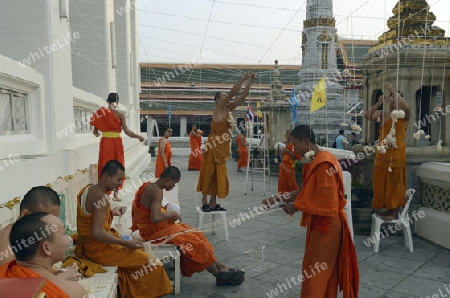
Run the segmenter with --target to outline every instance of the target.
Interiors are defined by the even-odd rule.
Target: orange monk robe
[[[160,138],[158,142],[158,153],[156,163],[155,173],[155,177],[158,178],[160,177],[165,168],[163,159],[160,154],[160,145],[162,138]],[[172,150],[170,142],[169,143],[168,139],[163,153],[165,156],[167,163],[168,166],[171,166],[171,164]]]
[[[78,239],[75,251],[77,257],[91,260],[101,265],[110,266],[118,266],[118,284],[121,295],[120,297],[159,297],[168,294],[172,292],[172,286],[163,266],[152,266],[148,264],[149,259],[148,254],[141,249],[133,250],[123,246],[104,243],[94,239],[91,233],[93,222],[93,214],[87,214],[82,210],[81,203],[81,197],[84,192],[89,186],[89,185],[81,190],[77,197],[77,217]],[[103,225],[103,229],[118,238],[118,232],[111,228],[111,224],[113,219],[112,211],[108,210]]]
[[[32,269],[16,264],[16,260],[14,260],[1,266],[0,267],[0,278],[42,278],[42,276],[32,270]],[[47,298],[69,298],[69,295],[54,283],[48,280],[47,279],[44,285],[40,292],[45,293]]]
[[[247,168],[249,161],[249,153],[248,148],[245,144],[247,143],[245,137],[241,137],[241,135],[238,135],[237,139],[238,149],[239,158],[237,167],[238,169],[243,168]],[[244,145],[241,145],[241,143],[243,140]]]
[[[358,298],[359,280],[359,272],[355,248],[353,243],[344,208],[346,201],[344,197],[344,190],[342,174],[338,161],[330,152],[320,151],[308,167],[303,172],[304,177],[303,186],[294,203],[295,208],[302,211],[301,226],[307,226],[306,242],[302,268],[302,273],[305,279],[302,283],[301,298],[320,297],[337,297],[338,285],[343,294],[343,298]],[[316,267],[316,263],[323,265],[320,272],[312,272],[312,268]]]
[[[204,148],[204,161],[201,168],[197,187],[197,191],[201,191],[203,195],[217,195],[219,199],[228,196],[229,188],[229,183],[227,173],[226,163],[230,156],[230,138],[231,124],[228,120],[228,114],[222,122],[211,122],[211,130]],[[231,102],[228,107],[231,111]]]
[[[180,262],[181,272],[184,276],[191,277],[193,273],[203,271],[215,262],[214,250],[212,246],[206,238],[203,233],[185,224],[181,223],[175,223],[171,220],[154,223],[151,220],[151,210],[146,208],[139,203],[142,194],[147,186],[151,182],[147,182],[140,187],[135,196],[132,206],[132,231],[138,230],[142,239],[146,241],[161,239],[160,242],[167,236],[183,233],[164,243],[174,244],[180,248]],[[161,207],[161,212],[167,212],[167,210]]]
[[[389,210],[405,206],[406,200],[405,196],[406,190],[406,150],[405,137],[407,126],[407,121],[404,119],[399,119],[395,124],[395,135],[397,148],[389,148],[385,154],[383,154],[377,151],[373,172],[373,186],[374,194],[372,203],[372,207],[376,209],[385,208]],[[380,143],[390,131],[392,126],[392,120],[391,118],[381,126],[380,129],[378,142]],[[392,171],[389,171],[389,166]]]
[[[198,137],[192,132],[190,134],[190,147],[191,151],[188,163],[188,169],[193,170],[200,170],[203,162],[203,158],[201,146],[201,142],[202,136]]]
[[[285,152],[283,152],[279,170],[278,183],[278,193],[282,193],[289,192],[296,190],[299,188],[295,175],[295,159],[292,158],[292,156]],[[294,147],[292,143],[286,145],[286,149],[292,153],[296,156],[298,160],[301,160],[301,157],[293,151]]]
[[[96,111],[90,120],[90,125],[91,125],[103,133],[100,142],[98,165],[98,180],[101,180],[101,173],[104,166],[109,160],[118,160],[124,167],[124,150],[122,140],[120,133],[122,130],[122,126],[120,118],[116,116],[112,110],[104,107],[102,107]],[[122,185],[118,188],[121,189]]]

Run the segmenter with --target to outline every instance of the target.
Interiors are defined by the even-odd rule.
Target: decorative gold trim
[[[47,183],[46,186],[47,187],[52,188],[52,184],[51,183]]]
[[[90,170],[87,168],[84,169],[80,171],[84,174]]]
[[[73,179],[73,176],[72,175],[68,175],[63,178],[67,181]]]
[[[332,27],[334,28],[335,26],[336,20],[333,18],[326,18],[318,17],[320,18],[305,20],[303,23],[303,25],[304,29],[309,28],[321,26]]]

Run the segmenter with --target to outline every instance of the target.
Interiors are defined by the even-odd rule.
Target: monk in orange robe
[[[19,219],[30,214],[38,212],[45,212],[55,216],[59,216],[60,210],[60,200],[57,193],[51,188],[44,186],[36,186],[27,192],[20,203],[19,212],[20,212]],[[15,259],[15,256],[11,248],[11,245],[9,240],[11,231],[13,224],[11,224],[0,230],[0,266]],[[62,270],[54,271],[53,273],[68,280],[78,281],[81,275],[78,271],[78,266],[74,264],[66,268],[68,270],[60,271]]]
[[[153,184],[149,182],[143,184],[136,193],[132,206],[132,231],[139,230],[139,233],[143,240],[158,243],[166,243],[175,244],[181,252],[180,257],[181,273],[185,276],[190,277],[196,272],[200,272],[206,269],[216,277],[216,285],[240,285],[245,279],[243,270],[229,268],[217,260],[214,254],[214,249],[202,232],[187,225],[180,222],[181,218],[179,213],[172,211],[168,211],[162,206],[163,194],[163,189],[170,191],[180,179],[181,174],[178,168],[171,166],[164,170],[159,179]]]
[[[71,297],[80,298],[87,297],[86,291],[78,282],[66,280],[63,277],[54,275],[51,269],[54,264],[65,259],[68,242],[63,223],[56,216],[43,212],[37,212],[21,218],[12,225],[9,243],[15,243],[12,248],[17,259],[0,266],[0,278],[34,278],[43,277],[47,279],[40,293],[45,293],[47,297],[52,298]]]
[[[172,135],[173,131],[169,126],[164,132],[164,136],[159,139],[158,146],[158,153],[156,161],[155,176],[156,178],[160,177],[161,173],[163,172],[165,168],[171,166],[172,148],[170,143],[168,140],[171,135]]]
[[[94,127],[93,134],[97,137],[101,136],[98,163],[98,181],[100,179],[103,166],[110,160],[116,160],[124,165],[124,152],[122,140],[120,135],[122,128],[126,135],[132,138],[137,138],[141,143],[145,140],[143,137],[133,132],[127,127],[125,115],[116,109],[119,103],[119,97],[117,93],[110,93],[107,100],[108,108],[103,107],[97,110],[92,116],[90,120],[90,125]],[[114,200],[120,201],[117,192],[123,187],[121,186],[115,190]],[[99,131],[103,132],[100,135]]]
[[[343,292],[343,298],[357,298],[359,286],[359,272],[355,249],[344,209],[346,202],[344,194],[343,178],[339,163],[331,153],[324,151],[320,151],[315,142],[315,134],[308,125],[300,125],[293,130],[291,135],[296,153],[302,156],[308,152],[314,152],[311,162],[303,173],[305,177],[302,189],[293,202],[286,204],[285,209],[286,213],[293,215],[298,210],[302,211],[301,226],[307,227],[306,242],[302,268],[302,285],[300,298],[318,297],[337,297],[338,289]]]
[[[379,121],[383,124],[380,127],[378,144],[386,149],[385,153],[377,151],[374,163],[373,178],[373,188],[374,194],[372,204],[373,209],[380,209],[384,208],[388,211],[377,210],[376,213],[381,216],[386,220],[393,220],[398,219],[399,208],[405,206],[406,201],[405,197],[406,189],[406,143],[405,143],[407,124],[409,120],[411,113],[409,106],[401,93],[396,91],[392,84],[386,83],[385,87],[392,93],[388,99],[389,109],[377,110],[383,104],[384,96],[380,96],[379,101],[365,113],[364,117],[372,121]],[[396,149],[392,143],[383,141],[390,133],[392,128],[395,130]],[[402,110],[404,113],[404,118],[396,119],[394,121],[391,115],[394,110]]]
[[[196,125],[192,125],[192,130],[190,133],[190,147],[191,151],[188,163],[188,171],[197,171],[201,169],[201,166],[203,162],[203,158],[201,146],[202,144],[202,136],[203,132],[202,131],[197,129]]]
[[[123,207],[117,207],[111,210],[109,201],[106,192],[115,188],[121,184],[125,174],[123,166],[117,161],[111,160],[105,165],[101,179],[97,185],[88,185],[81,190],[77,197],[77,217],[78,239],[75,251],[77,257],[88,259],[101,265],[118,266],[118,284],[120,293],[119,297],[160,297],[172,292],[172,287],[163,266],[149,264],[148,254],[144,252],[142,242],[137,240],[123,240],[119,237],[118,232],[110,227],[114,216],[122,216],[125,210]]]
[[[237,163],[237,172],[244,172],[240,169],[242,168],[247,168],[249,161],[249,156],[248,145],[246,141],[246,137],[245,137],[244,133],[240,133],[237,138],[237,142],[238,148],[239,159]]]
[[[231,112],[245,99],[256,76],[250,70],[235,84],[228,94],[224,92],[217,92],[215,95],[216,106],[212,116],[211,129],[204,151],[204,161],[201,168],[197,187],[197,191],[202,191],[202,209],[204,212],[217,211],[226,211],[216,201],[216,197],[224,198],[228,195],[229,185],[227,174],[226,163],[230,156],[230,143],[231,121],[233,121]],[[233,97],[240,89],[242,84],[246,79],[250,79],[239,97],[232,102],[230,102]],[[209,202],[207,196],[211,196]]]
[[[294,147],[291,141],[290,134],[291,130],[287,130],[285,135],[286,139],[283,148],[277,148],[277,151],[281,151],[282,157],[279,170],[278,181],[278,193],[283,193],[290,192],[295,190],[299,188],[295,175],[295,170],[296,160],[301,160],[301,157],[297,155],[294,151]],[[277,152],[276,156],[279,156],[279,153]]]

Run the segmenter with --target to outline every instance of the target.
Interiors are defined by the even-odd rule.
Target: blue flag
[[[168,110],[168,118],[171,119],[172,111],[171,106],[169,103]]]
[[[292,115],[292,120],[294,124],[295,126],[297,122],[297,113],[296,111],[299,104],[299,102],[295,94],[295,89],[293,86],[292,91],[289,100],[290,111]]]

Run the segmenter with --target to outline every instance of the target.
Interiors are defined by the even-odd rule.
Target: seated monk
[[[178,234],[165,243],[174,244],[181,250],[180,259],[181,272],[183,276],[191,276],[196,272],[200,272],[206,269],[215,277],[217,285],[240,285],[244,280],[245,271],[238,269],[232,269],[217,260],[215,256],[213,247],[205,237],[203,233],[185,224],[180,223],[181,218],[179,213],[175,212],[169,212],[162,207],[163,193],[163,189],[170,191],[180,179],[181,173],[177,167],[171,166],[164,170],[159,179],[154,183],[147,182],[140,187],[135,196],[132,206],[132,231],[138,230],[141,237],[146,241],[158,240],[176,234]]]
[[[77,197],[77,226],[79,235],[75,251],[77,257],[89,259],[101,265],[118,266],[118,277],[119,297],[132,297],[136,298],[159,297],[171,293],[173,289],[169,279],[163,267],[158,265],[150,266],[148,254],[143,251],[142,241],[134,240],[124,240],[120,238],[118,232],[110,227],[114,216],[122,216],[126,208],[118,207],[111,210],[109,199],[106,193],[118,187],[125,177],[125,170],[122,164],[115,160],[109,160],[102,169],[101,179],[97,185],[88,185],[81,190]]]
[[[52,271],[52,265],[57,262],[61,261],[65,258],[68,241],[63,224],[56,216],[42,212],[38,212],[22,217],[13,224],[8,242],[15,244],[11,247],[14,252],[16,260],[10,262],[0,266],[0,278],[34,278],[43,277],[47,279],[41,291],[49,298],[62,298],[66,297],[77,298],[87,297],[87,294],[83,287],[77,282],[67,280],[60,276],[55,276]]]
[[[20,203],[20,214],[18,219],[30,214],[37,212],[45,212],[58,217],[60,210],[60,200],[57,193],[51,188],[44,186],[37,186],[28,191]],[[15,259],[9,240],[12,224],[10,224],[0,231],[0,266]],[[68,280],[77,281],[82,276],[78,271],[78,266],[74,263],[64,271],[59,270],[54,272],[55,275],[59,275]]]

